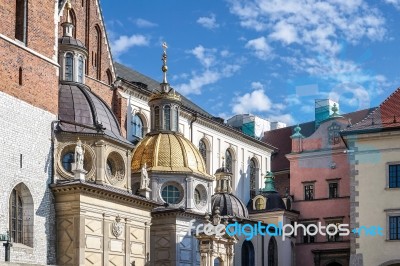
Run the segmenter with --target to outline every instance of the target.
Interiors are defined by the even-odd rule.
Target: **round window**
[[[202,209],[206,206],[207,202],[207,191],[204,186],[199,184],[199,185],[196,186],[194,192],[194,201],[197,208]]]
[[[111,161],[109,160],[107,160],[106,169],[107,173],[110,177],[113,176],[113,166]]]
[[[181,193],[179,189],[176,186],[172,185],[166,185],[162,190],[162,197],[164,201],[170,204],[176,204],[180,201],[181,197]]]
[[[194,196],[195,204],[198,205],[201,203],[201,196],[200,192],[196,187],[194,194]]]
[[[105,172],[106,170],[106,175],[111,185],[112,184],[113,185],[124,180],[125,180],[125,170],[124,161],[122,157],[119,153],[115,152],[111,152],[108,156],[107,160],[106,161],[106,167]]]
[[[62,158],[62,165],[65,171],[70,172],[72,172],[72,164],[74,161],[74,153],[70,152],[69,152],[65,154],[64,154]]]

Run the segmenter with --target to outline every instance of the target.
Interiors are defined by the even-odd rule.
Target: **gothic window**
[[[160,109],[157,105],[154,109],[154,126],[155,130],[159,130],[160,126]]]
[[[215,258],[214,260],[214,264],[212,265],[217,266],[221,266],[222,264],[220,258]]]
[[[242,266],[254,266],[255,264],[255,256],[254,247],[251,241],[247,241],[247,240],[243,242],[241,253],[242,261]]]
[[[112,79],[112,75],[110,69],[107,69],[106,73],[108,82],[108,85],[112,85],[113,80]]]
[[[257,175],[256,167],[256,163],[254,159],[251,159],[250,162],[249,166],[250,176],[250,198],[251,198],[255,197],[256,193],[256,173]]]
[[[143,123],[141,118],[137,114],[133,116],[132,121],[132,135],[139,138],[143,138]]]
[[[68,53],[66,54],[65,63],[65,80],[68,81],[73,81],[73,55],[72,53]]]
[[[82,56],[79,56],[78,63],[78,82],[83,83],[83,73],[84,65],[84,61]]]
[[[28,0],[16,0],[16,11],[15,32],[15,38],[20,41],[26,44],[27,42],[27,26],[28,6]]]
[[[171,107],[168,105],[167,104],[164,108],[164,129],[167,130],[171,130]]]
[[[207,151],[206,142],[205,144],[204,140],[200,140],[199,143],[199,150],[201,155],[203,159],[205,164],[207,165]]]
[[[232,154],[230,150],[228,150],[230,149],[226,150],[225,155],[225,166],[232,174],[233,172],[233,168],[232,170],[233,165]]]
[[[9,230],[12,241],[16,243],[20,243],[28,246],[33,247],[33,217],[34,213],[33,206],[33,200],[30,192],[28,188],[22,183],[21,183],[14,187],[11,193],[9,201]]]
[[[77,22],[76,17],[74,10],[72,8],[70,11],[71,24],[73,25],[72,34],[75,39],[76,37],[76,31],[77,27],[76,20]]]
[[[278,252],[277,245],[276,241],[274,237],[271,237],[270,242],[269,240],[268,251],[268,266],[278,266]]]
[[[19,243],[23,243],[23,213],[22,200],[20,194],[14,189],[13,189],[11,197],[11,236],[14,242]]]
[[[96,76],[99,81],[101,78],[101,37],[102,35],[101,30],[99,25],[96,25],[95,28],[95,41],[96,41],[94,57],[94,66],[96,69]]]

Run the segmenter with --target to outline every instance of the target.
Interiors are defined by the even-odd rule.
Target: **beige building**
[[[400,90],[398,89],[390,96],[365,119],[341,132],[348,146],[349,157],[352,167],[350,180],[351,190],[350,206],[351,220],[351,228],[358,228],[361,232],[352,236],[351,241],[351,265],[363,265],[367,266],[378,265],[400,265],[400,146]],[[370,229],[367,234],[365,228]]]

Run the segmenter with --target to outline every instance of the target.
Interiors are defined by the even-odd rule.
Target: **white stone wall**
[[[56,115],[35,107],[8,95],[0,92],[0,181],[0,222],[0,234],[4,234],[9,228],[9,201],[12,190],[15,186],[22,182],[28,187],[33,198],[34,208],[34,248],[28,247],[21,244],[14,244],[11,253],[11,260],[15,262],[21,262],[41,264],[54,263],[55,259],[55,245],[51,242],[55,240],[54,225],[55,220],[52,194],[47,185],[51,182],[52,170],[51,129],[51,122],[56,119]],[[0,260],[4,261],[4,249],[0,241]],[[20,159],[22,153],[22,168]]]

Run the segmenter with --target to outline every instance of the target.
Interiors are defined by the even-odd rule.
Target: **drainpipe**
[[[198,112],[196,112],[190,122],[191,135],[191,139],[190,139],[193,144],[193,124],[196,120],[197,121],[198,114],[196,113]]]

